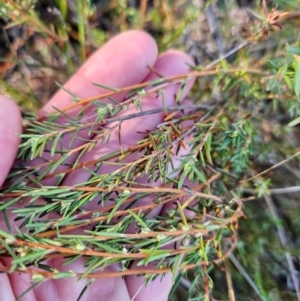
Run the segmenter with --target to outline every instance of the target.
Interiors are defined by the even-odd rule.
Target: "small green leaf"
[[[290,46],[287,42],[286,45],[286,51],[291,54],[296,55],[300,55],[300,50],[299,48]]]
[[[181,188],[183,185],[187,175],[188,175],[189,171],[184,170],[186,171],[182,172],[182,173],[178,182],[178,189],[182,189]]]
[[[230,138],[226,138],[220,147],[220,151],[221,150],[225,149],[227,145],[231,142],[231,139]]]
[[[167,253],[163,253],[151,256],[150,257],[140,261],[137,264],[137,266],[141,266],[143,265],[147,266],[148,263],[156,260],[167,258],[170,254],[169,252],[165,252]]]
[[[193,169],[195,173],[196,174],[199,181],[205,183],[206,183],[206,179],[204,174],[195,166],[193,166]]]
[[[1,229],[0,230],[0,236],[4,237],[5,239],[9,239],[7,240],[14,242],[12,241],[16,241],[15,240],[14,236],[8,233]]]
[[[287,71],[288,65],[286,64],[282,66],[281,66],[275,76],[275,77],[277,81],[277,82],[281,82],[285,75]]]
[[[185,78],[186,79],[182,80],[180,89],[179,90],[176,96],[176,98],[175,102],[178,103],[179,103],[184,89],[186,85],[188,78],[189,77]]]
[[[154,80],[149,83],[149,86],[156,86],[164,82],[166,80],[164,78],[161,78]]]
[[[150,230],[143,220],[137,215],[133,212],[129,210],[128,211],[136,221],[136,222],[142,226],[144,228],[150,231]]]
[[[71,271],[67,272],[62,272],[54,273],[53,278],[54,279],[70,278],[73,278],[77,276],[75,272]]]
[[[279,69],[278,68],[276,64],[272,61],[269,60],[268,63],[269,66],[275,70]]]
[[[295,88],[294,86],[296,96],[299,97],[300,95],[300,57],[298,57],[296,58],[295,73]]]
[[[299,117],[295,119],[288,124],[288,126],[292,127],[300,123],[300,117]]]
[[[202,234],[200,237],[199,243],[200,249],[199,248],[200,257],[201,255],[206,263],[207,264],[208,264],[208,260],[205,248],[205,245]]]
[[[120,90],[120,89],[110,86],[102,84],[96,83],[91,83],[94,85],[102,88],[108,90],[116,92],[119,92]]]
[[[57,148],[57,145],[59,141],[61,138],[62,133],[59,133],[56,137],[53,142],[53,144],[51,148],[51,156],[53,157]]]
[[[48,254],[52,252],[52,250],[40,250],[21,257],[14,258],[13,263],[14,265],[23,264],[23,263],[26,264],[26,262],[33,261],[40,258],[40,259],[47,255]]]

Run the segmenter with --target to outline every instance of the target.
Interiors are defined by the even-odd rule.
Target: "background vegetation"
[[[212,187],[215,193],[223,195],[229,194],[228,199],[234,196],[242,202],[246,219],[240,220],[236,233],[237,237],[236,249],[224,263],[210,267],[208,271],[212,281],[208,283],[202,269],[196,268],[179,278],[169,300],[300,300],[300,294],[296,291],[293,278],[300,279],[299,245],[300,215],[300,159],[300,50],[299,27],[300,3],[296,0],[276,0],[267,2],[269,12],[278,4],[278,12],[290,12],[279,21],[285,28],[281,31],[273,25],[268,38],[259,20],[265,21],[270,15],[264,15],[261,1],[244,1],[250,4],[248,13],[234,1],[217,1],[212,11],[204,10],[211,2],[191,1],[124,1],[60,0],[54,1],[8,0],[0,4],[0,51],[2,59],[0,67],[0,92],[16,99],[24,113],[34,112],[44,104],[57,87],[56,83],[63,83],[92,52],[103,44],[112,35],[133,28],[144,29],[154,36],[161,51],[173,47],[187,51],[194,57],[201,71],[211,63],[221,71],[217,74],[199,77],[191,95],[195,102],[221,106],[223,110],[218,117],[220,128],[207,137],[203,155],[207,169],[221,173],[222,181],[216,181]],[[223,237],[224,249],[231,234],[228,230]],[[220,56],[231,52],[227,60],[217,61]],[[213,20],[217,30],[207,21],[209,17]],[[240,73],[222,72],[236,68]],[[243,68],[254,72],[241,75]],[[253,24],[246,22],[246,17],[254,20]]]

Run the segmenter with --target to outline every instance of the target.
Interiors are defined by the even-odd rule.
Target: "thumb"
[[[20,139],[18,136],[22,131],[22,120],[20,112],[16,104],[10,99],[4,96],[0,96],[0,187],[1,187],[15,159],[20,141]]]

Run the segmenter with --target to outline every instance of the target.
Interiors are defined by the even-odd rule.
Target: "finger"
[[[166,301],[173,284],[172,279],[172,273],[168,272],[162,277],[160,274],[157,278],[145,285],[146,281],[145,277],[130,275],[125,278],[128,290],[130,297],[136,301],[146,301],[157,300]],[[190,145],[185,149],[181,149],[177,155],[173,156],[172,160],[173,164],[168,167],[169,173],[171,173],[173,167],[175,171],[177,167],[182,164],[181,160],[189,153],[192,147]],[[168,216],[167,213],[168,210],[177,210],[177,204],[174,202],[168,202],[168,203],[156,209],[160,210],[155,214],[162,216]],[[132,269],[145,269],[145,266],[140,266],[136,260],[130,267]],[[188,210],[184,209],[184,213],[186,217],[192,217],[194,213]],[[188,201],[188,197],[185,196],[178,199],[179,203],[185,203],[183,202]],[[168,244],[163,248],[168,249],[174,249],[174,244]],[[147,268],[154,269],[158,267],[153,264],[148,264]],[[190,137],[185,137],[184,142],[187,146],[188,144],[187,142],[193,137],[189,136]],[[176,245],[179,250],[181,241],[177,241]],[[185,179],[184,184],[189,187],[189,181]],[[172,174],[172,178],[177,176],[179,172]],[[151,214],[147,214],[147,218],[151,218],[152,212]],[[154,197],[152,195],[152,202]]]
[[[140,31],[128,31],[113,38],[109,41],[93,55],[89,59],[78,71],[64,86],[65,89],[82,98],[97,95],[109,91],[92,84],[97,83],[117,88],[129,86],[140,82],[146,77],[149,72],[148,66],[153,66],[156,60],[158,51],[156,43],[151,36],[144,32]],[[45,106],[38,115],[43,116],[53,111],[53,106],[61,108],[70,104],[73,102],[72,96],[64,90],[59,90]],[[123,95],[117,95],[116,100],[121,101]]]
[[[120,150],[120,145],[125,149],[133,145],[138,141],[144,138],[147,132],[155,129],[157,125],[163,121],[163,113],[158,113],[145,117],[141,117],[123,121],[121,125],[121,131],[117,126],[112,132],[108,143],[98,142],[91,152],[87,152],[81,157],[81,162],[85,162],[91,160],[98,159],[116,151]],[[188,72],[189,68],[186,63],[192,64],[192,61],[190,57],[183,53],[178,51],[169,51],[161,56],[155,64],[154,67],[156,71],[165,76],[180,74]],[[64,185],[72,185],[86,181],[90,175],[88,171],[80,169],[69,174],[64,182]],[[180,84],[173,84],[164,89],[164,103],[166,107],[174,105],[175,103],[176,96],[180,88]],[[150,110],[156,108],[162,108],[163,104],[162,99],[152,96],[147,96],[141,100],[141,105],[144,111]],[[110,173],[119,168],[104,161],[98,173],[103,174]],[[134,104],[128,109],[117,116],[120,116],[140,112]],[[181,95],[182,99],[186,95],[193,84],[193,80],[189,80]],[[133,154],[121,162],[123,163],[130,162],[140,157],[138,154]],[[146,80],[155,78],[156,74],[150,74]],[[88,210],[92,210],[96,207],[94,205],[88,206]],[[118,124],[110,124],[112,128]]]
[[[182,141],[185,147],[179,147],[180,144],[174,144],[172,149],[169,150],[174,154],[172,157],[172,164],[168,163],[167,172],[170,178],[175,179],[180,173],[180,171],[173,172],[182,164],[182,159],[186,157],[190,153],[192,146],[189,145],[189,140],[192,139],[192,135],[187,135]],[[159,215],[163,215],[169,210],[176,209],[176,205],[172,202],[169,202],[164,205],[157,204],[155,208],[151,209],[151,212],[147,213],[147,219],[150,219],[154,217]],[[148,176],[146,175],[137,179],[137,183],[145,185],[145,187],[160,187],[164,185],[164,182],[161,180],[156,180],[149,181]],[[144,208],[143,207],[154,203],[155,196],[151,195],[147,195],[146,197],[138,199],[133,206],[133,208],[138,207]],[[127,228],[126,233],[136,233],[135,223]],[[181,126],[185,128],[192,126],[193,121],[184,121]],[[192,104],[191,100],[184,99],[180,104],[187,105]],[[176,118],[178,118],[185,115],[189,111],[182,111],[177,114]],[[125,204],[120,206],[120,210],[124,210],[129,204]]]
[[[18,136],[22,131],[22,121],[20,112],[16,104],[10,99],[4,96],[0,96],[0,155],[0,186],[2,185],[16,157],[20,140]]]
[[[16,299],[10,283],[10,280],[7,273],[1,273],[0,276],[0,284],[1,300],[4,301],[11,301]],[[4,266],[3,265],[1,259],[0,262],[0,267]]]
[[[162,276],[160,275],[152,281],[146,285],[146,278],[144,277],[134,275],[126,276],[125,279],[130,297],[131,301],[134,298],[135,301],[153,301],[151,300],[166,301],[173,284],[173,277],[172,272],[167,272]],[[158,269],[157,265],[149,263],[147,267],[138,265],[138,261],[134,261],[130,267],[131,269],[142,270],[146,268],[149,269]],[[168,203],[162,207],[160,216],[166,216],[168,210],[177,210],[177,205],[173,203]],[[184,214],[187,219],[196,216],[194,212],[190,210],[184,209]],[[174,243],[165,245],[163,249],[174,249]],[[179,198],[179,202],[184,203],[188,201],[188,197]],[[176,249],[180,249],[181,247],[182,240],[176,242]],[[188,242],[185,238],[184,244],[187,246]],[[188,181],[184,181],[186,185],[189,185]],[[196,203],[191,203],[190,206],[194,205]]]
[[[157,47],[153,38],[144,32],[138,31],[129,31],[115,37],[109,41],[90,58],[68,82],[64,85],[64,89],[59,90],[44,108],[40,111],[39,116],[43,116],[53,111],[55,106],[60,109],[73,103],[73,98],[66,90],[82,98],[102,94],[109,91],[92,84],[95,83],[120,88],[133,85],[142,81],[150,71],[148,66],[153,66],[157,57]],[[85,143],[84,139],[89,138],[90,140],[94,134],[89,134],[89,129],[78,131],[77,136],[73,140],[73,133],[64,135],[57,145],[57,149],[64,149],[62,150],[75,149]],[[51,156],[50,151],[53,143],[49,143],[45,149],[42,159],[36,160],[30,165],[35,165],[46,162],[43,160],[52,161],[62,156],[58,154]],[[73,153],[64,162],[64,164],[70,164],[75,161],[79,153]],[[89,118],[91,114],[95,115],[93,110],[96,106],[89,106],[84,114],[84,118]],[[75,118],[82,107],[65,112],[69,115]],[[118,93],[113,98],[119,102],[125,98],[125,93]],[[45,185],[54,185],[57,179],[51,178],[42,182]],[[66,118],[63,116],[54,122],[61,124],[66,124]],[[55,171],[61,171],[67,168],[66,166],[59,166]],[[112,102],[107,99],[102,99],[101,102]],[[89,119],[89,122],[93,122],[97,117]],[[43,173],[45,169],[41,168],[39,173]],[[97,129],[96,125],[93,130]]]

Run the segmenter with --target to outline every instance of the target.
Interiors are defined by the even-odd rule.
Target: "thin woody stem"
[[[202,77],[206,76],[219,74],[221,71],[225,74],[236,73],[240,72],[247,73],[257,74],[262,76],[267,74],[258,69],[250,68],[243,69],[239,68],[233,68],[225,70],[220,71],[217,67],[216,70],[212,70],[194,71],[187,73],[179,75],[171,76],[163,78],[163,83],[169,82],[168,85],[174,84],[176,80],[181,80],[187,78],[198,77]],[[60,109],[60,110],[65,112],[72,109],[85,105],[95,100],[103,99],[114,95],[117,93],[128,92],[149,86],[151,86],[152,81],[150,81],[139,84],[133,85],[132,86],[118,89],[118,91],[113,91],[101,94],[86,98],[82,100],[71,104]],[[46,116],[42,116],[36,119],[40,121],[53,114],[57,114],[57,111],[53,111]],[[159,87],[146,93],[150,94],[157,91],[163,87]],[[120,105],[128,104],[128,101],[120,103]]]

